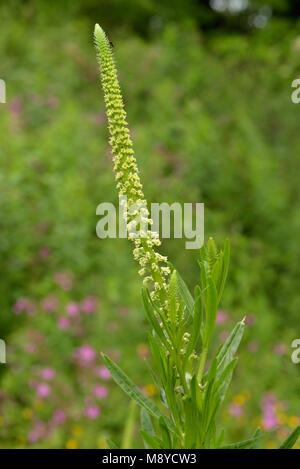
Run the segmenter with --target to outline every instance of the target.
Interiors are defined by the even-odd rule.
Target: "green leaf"
[[[165,345],[167,345],[167,341],[163,331],[158,322],[154,314],[152,305],[151,304],[149,298],[149,293],[144,287],[142,290],[142,297],[145,311],[150,324],[156,333],[160,338],[162,342]]]
[[[119,448],[112,440],[108,439],[106,441],[109,448],[110,449],[119,449]]]
[[[244,332],[245,324],[243,319],[236,325],[231,333],[221,348],[217,355],[218,365],[218,371],[217,375],[219,377],[226,367],[232,360],[237,350],[242,338]]]
[[[143,408],[141,408],[141,428],[145,431],[152,436],[155,434],[151,420],[149,413]]]
[[[222,257],[222,271],[221,282],[219,290],[219,301],[221,297],[224,289],[228,273],[229,266],[230,260],[230,243],[228,239],[227,238],[224,245],[224,249]]]
[[[164,447],[163,443],[158,437],[150,435],[145,431],[144,430],[140,430],[140,433],[146,445],[151,449],[164,449]]]
[[[257,428],[257,429],[254,433],[253,437],[262,436],[260,437],[264,436],[262,430],[261,432],[260,428]],[[257,441],[255,441],[250,447],[249,445],[249,449],[257,449],[258,447],[259,440]]]
[[[152,355],[156,366],[159,372],[160,378],[163,384],[165,384],[167,380],[166,369],[167,368],[166,363],[165,356],[161,354],[161,345],[157,339],[157,337],[155,337],[149,333],[148,334],[148,338],[150,345]]]
[[[169,307],[169,311],[170,315],[171,323],[174,327],[176,324],[177,311],[178,297],[178,278],[176,270],[174,269],[172,273],[170,278],[168,291]]]
[[[234,358],[227,366],[221,374],[217,383],[217,390],[220,401],[220,405],[222,403],[226,395],[226,393],[232,378],[233,372],[237,363],[238,359]]]
[[[194,301],[192,296],[189,290],[184,281],[178,272],[177,273],[178,290],[180,295],[184,301],[188,315],[192,315],[193,314],[194,306]]]
[[[152,424],[151,419],[148,412],[143,408],[141,408],[140,418],[141,422],[141,429],[145,432],[151,436],[154,436],[155,434]],[[149,448],[146,442],[144,441],[145,448],[147,449]]]
[[[235,443],[219,447],[218,449],[248,449],[252,447],[253,445],[253,443],[255,443],[261,439],[264,434],[260,434],[258,435],[252,437],[252,438]]]
[[[212,278],[210,276],[208,279],[207,288],[204,293],[205,305],[206,322],[205,331],[205,337],[204,342],[207,344],[214,329],[216,319],[218,303],[217,292],[215,284]]]
[[[203,323],[203,311],[202,296],[201,291],[199,286],[195,287],[194,295],[195,299],[194,306],[193,322],[191,330],[191,337],[187,349],[184,360],[184,368],[188,360],[191,354],[195,350],[197,353],[201,348],[201,334]]]
[[[293,447],[297,440],[300,434],[300,426],[297,426],[291,433],[284,442],[280,445],[279,449],[290,449]]]
[[[159,420],[159,425],[161,432],[163,444],[165,449],[172,449],[172,443],[170,434],[165,422],[161,417]]]
[[[169,418],[166,417],[161,410],[157,407],[155,403],[145,396],[142,392],[127,376],[110,358],[103,354],[103,358],[105,363],[111,374],[116,383],[120,386],[127,395],[133,399],[151,415],[158,419],[161,417],[165,420],[166,424],[171,431],[176,431],[174,425]]]

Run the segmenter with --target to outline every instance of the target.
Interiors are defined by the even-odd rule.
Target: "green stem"
[[[177,351],[175,352],[176,356],[176,361],[178,370],[185,394],[187,395],[189,394],[189,390],[186,381],[180,358],[179,356],[178,358],[178,353]]]
[[[197,374],[198,383],[201,384],[202,379],[205,365],[206,361],[206,360],[208,349],[207,345],[202,351],[199,363],[199,366]]]
[[[123,435],[121,446],[121,449],[130,449],[132,445],[132,441],[134,429],[135,420],[136,412],[137,405],[135,401],[132,400],[130,404],[129,410],[124,430]]]

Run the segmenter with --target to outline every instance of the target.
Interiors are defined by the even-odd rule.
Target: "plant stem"
[[[123,435],[121,446],[121,449],[130,449],[132,445],[132,440],[134,429],[136,410],[137,405],[135,401],[132,400],[130,403],[129,410],[124,430]]]
[[[198,383],[201,384],[202,379],[205,365],[208,349],[207,345],[202,351],[199,363],[199,367],[197,375]]]

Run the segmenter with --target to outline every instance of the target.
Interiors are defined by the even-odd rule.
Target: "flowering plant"
[[[104,355],[104,360],[113,378],[120,386],[141,408],[141,434],[146,448],[169,449],[176,448],[255,448],[264,435],[259,429],[247,440],[227,445],[224,444],[224,431],[218,429],[216,421],[217,413],[224,399],[237,362],[235,355],[243,335],[245,324],[244,319],[236,325],[224,344],[220,346],[207,368],[207,357],[219,307],[228,272],[230,252],[229,241],[226,241],[222,250],[218,250],[212,238],[200,249],[200,285],[196,285],[193,296],[180,275],[164,256],[156,251],[160,243],[158,234],[148,229],[151,222],[133,150],[117,74],[110,43],[101,27],[95,26],[95,40],[103,87],[113,156],[115,177],[120,195],[127,198],[127,229],[134,246],[133,255],[140,265],[139,273],[143,278],[143,301],[146,314],[152,329],[149,339],[154,364],[153,377],[160,392],[160,406],[149,399],[111,359]],[[298,426],[280,446],[285,449],[293,447],[300,433]],[[131,409],[129,422],[126,428],[126,435],[130,433],[134,413]],[[126,437],[124,447],[130,446],[130,437]],[[109,442],[112,448],[116,447],[115,443]]]

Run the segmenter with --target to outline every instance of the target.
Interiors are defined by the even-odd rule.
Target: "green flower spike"
[[[167,286],[166,279],[171,271],[166,265],[160,266],[161,263],[166,264],[167,258],[156,252],[155,247],[161,244],[157,233],[144,228],[152,224],[138,171],[131,138],[126,119],[126,115],[111,46],[102,28],[96,23],[94,34],[98,60],[101,72],[101,80],[104,93],[110,138],[109,142],[112,148],[115,178],[120,197],[127,196],[127,204],[124,208],[127,216],[127,227],[130,239],[134,242],[135,246],[133,251],[134,257],[140,264],[139,274],[144,278],[144,285],[152,284],[153,289],[151,293],[152,299],[159,299],[165,301],[166,297]]]

